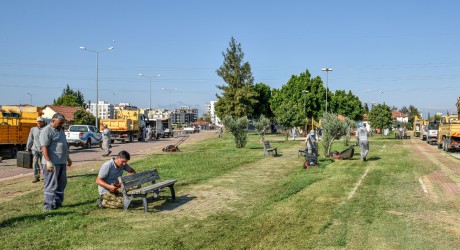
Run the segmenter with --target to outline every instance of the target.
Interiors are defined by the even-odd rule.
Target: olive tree
[[[255,122],[254,123],[255,128],[258,134],[259,134],[259,138],[261,142],[264,142],[264,136],[267,129],[269,129],[270,120],[263,115],[261,115],[259,119],[259,121]]]
[[[247,130],[249,123],[248,117],[244,117],[234,118],[231,116],[225,116],[223,120],[222,121],[226,130],[228,130],[234,137],[236,148],[244,148],[247,142]]]

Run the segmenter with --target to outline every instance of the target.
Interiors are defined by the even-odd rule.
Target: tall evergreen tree
[[[252,117],[254,113],[254,107],[257,103],[257,93],[253,88],[253,78],[250,64],[243,61],[244,54],[241,48],[241,44],[236,42],[236,41],[232,36],[229,46],[226,50],[226,53],[222,52],[224,58],[224,62],[216,72],[224,81],[227,85],[219,85],[216,87],[222,91],[222,96],[217,94],[216,96],[218,100],[215,107],[217,115],[220,117],[230,116],[237,117],[241,117],[245,116]]]

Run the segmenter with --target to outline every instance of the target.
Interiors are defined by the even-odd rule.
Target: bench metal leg
[[[169,186],[171,193],[171,199],[174,200],[175,200],[175,195],[174,186],[172,185],[170,186]]]
[[[131,199],[128,197],[124,195],[123,198],[123,206],[124,210],[127,210],[129,206],[132,199]]]
[[[143,198],[142,196],[142,199],[144,207],[144,212],[148,212],[148,206],[146,194]]]

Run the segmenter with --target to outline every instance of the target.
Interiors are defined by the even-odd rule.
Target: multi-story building
[[[114,105],[110,104],[107,102],[103,101],[99,101],[97,106],[98,110],[98,114],[100,119],[113,119],[114,117],[114,112],[115,108]],[[96,103],[89,103],[89,106],[88,111],[95,116],[96,116]]]
[[[198,109],[192,108],[188,106],[183,106],[179,108],[178,108],[171,112],[170,116],[171,118],[172,124],[190,125],[198,120]]]
[[[220,125],[222,124],[220,118],[218,117],[217,116],[215,112],[215,103],[216,105],[217,101],[211,101],[210,104],[209,109],[209,113],[211,118],[211,122],[216,125]]]

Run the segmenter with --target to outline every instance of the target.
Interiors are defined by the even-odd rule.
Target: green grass
[[[179,200],[175,202],[168,201],[169,192],[162,192],[159,200],[149,203],[150,213],[143,213],[142,201],[134,201],[128,211],[106,209],[102,210],[96,208],[97,189],[95,182],[96,173],[77,175],[69,179],[63,208],[47,213],[42,211],[42,189],[0,204],[0,248],[7,249],[93,249],[294,249],[317,248],[381,249],[456,249],[460,243],[459,235],[455,233],[459,216],[459,200],[439,201],[428,200],[419,186],[418,178],[433,171],[437,168],[421,160],[399,141],[387,137],[375,136],[370,141],[369,162],[359,162],[358,147],[352,160],[336,161],[320,158],[320,167],[303,170],[303,157],[297,158],[297,150],[304,145],[298,141],[285,141],[283,137],[267,136],[272,147],[278,147],[282,157],[263,157],[263,148],[256,135],[251,134],[246,148],[236,149],[230,136],[226,135],[224,139],[215,138],[181,147],[182,153],[155,154],[130,164],[138,171],[157,168],[162,179],[178,179],[176,191]],[[346,199],[367,168],[368,174],[352,198]],[[335,143],[334,150],[341,151],[346,147],[341,143]],[[444,220],[434,218],[442,211]]]

